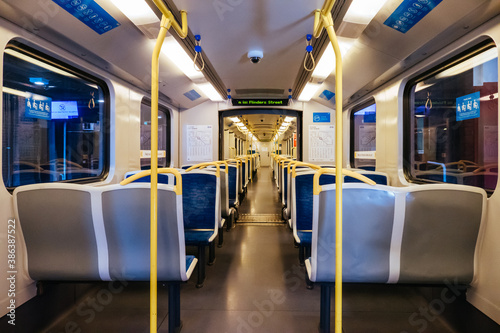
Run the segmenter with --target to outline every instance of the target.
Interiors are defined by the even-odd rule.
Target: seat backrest
[[[175,177],[171,174],[160,174],[162,173],[158,174],[158,183],[161,184],[174,184],[175,186],[174,181]],[[145,176],[134,181],[133,183],[150,183],[151,181],[151,177],[149,176]],[[136,171],[131,171],[126,173],[124,177],[124,179],[128,178],[144,170],[134,170]]]
[[[399,281],[407,283],[444,283],[445,279],[451,280],[457,279],[457,283],[467,284],[472,281],[474,273],[474,256],[481,223],[486,203],[486,192],[482,189],[469,186],[445,184],[411,186],[403,189],[405,193],[405,208],[404,223],[401,241],[401,264]]]
[[[308,231],[312,230],[313,210],[313,180],[315,171],[304,171],[296,173],[296,175],[292,180],[293,184],[292,197],[293,204],[292,209],[292,224],[295,237],[298,231]],[[326,174],[321,176],[320,181],[320,185],[333,184],[335,183],[335,175]]]
[[[109,272],[112,279],[135,281],[149,281],[150,275],[150,185],[143,183],[133,183],[126,186],[114,185],[101,187],[102,212],[104,223],[109,255]],[[176,194],[172,185],[158,184],[158,213],[157,217],[158,233],[158,251],[157,272],[159,281],[187,281],[184,235],[182,196]]]
[[[14,190],[14,205],[26,244],[28,256],[28,271],[31,278],[35,280],[97,280],[106,279],[107,261],[107,251],[102,232],[102,217],[95,199],[97,188],[83,185],[57,183],[22,186]]]
[[[183,207],[184,229],[198,229],[217,230],[220,217],[220,212],[217,208],[220,204],[220,190],[219,179],[214,172],[199,170],[195,170],[188,172],[181,171],[183,192]]]
[[[391,252],[391,243],[397,194],[393,188],[379,185],[372,186],[364,184],[344,184],[343,191],[343,281],[348,282],[384,283],[390,280]],[[311,281],[335,282],[335,237],[336,231],[335,216],[336,212],[335,197],[335,185],[325,185],[319,195],[314,195],[313,229],[312,236],[311,257],[312,266]]]
[[[219,165],[220,169],[220,179],[219,183],[220,189],[219,193],[220,195],[220,216],[225,217],[229,216],[229,198],[228,179],[228,175],[225,169],[225,164]],[[216,166],[213,165],[205,169],[205,170],[216,173]]]
[[[374,181],[378,184],[383,185],[390,185],[389,182],[389,178],[388,174],[382,172],[368,171],[358,171],[358,173]],[[363,183],[360,180],[349,176],[345,176],[344,178],[344,182],[347,183]]]
[[[230,165],[232,164],[228,165],[228,196],[229,200],[233,200],[238,203],[238,181],[239,183],[238,174],[238,169],[237,165]]]

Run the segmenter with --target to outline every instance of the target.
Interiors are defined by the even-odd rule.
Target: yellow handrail
[[[177,195],[181,195],[182,193],[182,178],[180,173],[177,169],[173,168],[159,168],[158,170],[158,174],[165,174],[169,173],[173,174],[176,178],[176,184],[174,187],[174,191]],[[138,179],[151,175],[151,170],[144,170],[142,171],[137,173],[127,178],[120,182],[120,185],[125,185],[129,184]]]
[[[217,170],[216,173],[216,177],[219,178],[220,178],[220,166],[217,160],[216,162],[206,162],[197,164],[185,170],[185,172],[188,172],[198,168],[201,169],[211,165],[215,165]]]
[[[313,181],[313,193],[314,195],[318,195],[322,190],[322,186],[319,185],[319,180],[320,176],[327,173],[328,174],[336,174],[336,169],[334,168],[322,168],[317,170],[314,176]],[[344,169],[343,174],[357,179],[361,181],[370,185],[377,185],[374,181],[363,175],[349,170]]]
[[[335,156],[336,182],[338,187],[342,189],[343,175],[342,177],[343,156],[342,105],[343,101],[342,86],[342,57],[336,35],[333,26],[333,18],[331,13],[335,0],[325,0],[324,4],[321,11],[315,11],[314,34],[315,38],[318,38],[325,27],[334,50],[336,62],[335,71],[335,76],[336,122],[335,131],[336,129],[336,137],[335,141],[336,145]],[[335,288],[335,333],[342,333],[342,232],[342,202],[343,200],[342,191],[336,191],[336,265]]]
[[[297,163],[300,163],[300,161],[293,160],[288,164],[287,169],[288,169],[287,173],[290,174],[292,170],[293,165]]]
[[[295,162],[292,168],[292,177],[295,178],[296,176],[296,167],[299,166],[305,166],[315,170],[317,170],[321,168],[320,166],[314,164],[302,162]]]
[[[151,87],[151,195],[150,228],[150,305],[150,333],[157,332],[157,215],[158,199],[157,194],[158,154],[158,114],[159,92],[159,60],[160,52],[168,30],[172,26],[181,38],[187,37],[188,30],[187,15],[187,11],[181,11],[181,27],[176,21],[173,15],[162,0],[152,0],[162,13],[162,18],[159,32],[153,53],[152,58]]]
[[[234,158],[236,159],[227,159],[225,160],[229,163],[234,162],[236,162],[237,166],[240,166],[241,164],[241,160]]]

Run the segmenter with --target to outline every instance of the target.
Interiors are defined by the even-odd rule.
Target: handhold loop
[[[196,70],[200,72],[203,71],[205,65],[203,57],[201,51],[202,53],[202,49],[200,45],[201,43],[201,36],[199,35],[195,35],[195,41],[196,43],[195,48],[195,52],[194,65],[193,63],[195,70]],[[196,66],[198,55],[200,58],[202,63],[202,67],[200,69]]]
[[[312,35],[310,34],[309,33],[306,37],[307,42],[306,51],[306,55],[304,59],[304,69],[307,71],[313,71],[315,67],[315,61],[313,55],[312,56],[313,46],[311,45]],[[309,56],[312,62],[312,67],[308,68],[307,65],[307,59],[309,58]]]

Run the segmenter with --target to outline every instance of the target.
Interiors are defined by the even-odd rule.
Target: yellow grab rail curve
[[[176,178],[176,183],[177,183],[174,187],[174,191],[177,195],[181,195],[182,193],[182,178],[180,173],[177,169],[173,168],[159,168],[158,170],[158,174],[166,174],[170,173],[174,175]],[[137,173],[131,176],[120,182],[120,185],[125,185],[129,184],[138,179],[151,175],[151,170],[144,170],[142,171]]]
[[[191,171],[195,169],[201,169],[206,167],[212,165],[216,166],[217,171],[216,172],[216,177],[219,178],[220,178],[220,164],[217,162],[203,162],[205,163],[200,163],[190,167],[184,171],[187,172]]]
[[[299,161],[293,160],[288,164],[287,169],[288,169],[287,172],[289,175],[292,171],[292,168],[294,164],[299,163],[301,162]]]
[[[333,19],[331,13],[335,0],[325,0],[324,4],[321,11],[315,11],[314,34],[315,38],[319,37],[324,27],[327,32],[334,50],[336,63],[335,70],[335,94],[336,104],[335,129],[336,133],[335,142],[336,146],[335,155],[336,183],[341,189],[343,180],[342,174],[343,170],[343,153],[342,106],[343,101],[342,76],[342,57],[336,35],[333,26]],[[336,266],[335,289],[335,333],[342,333],[342,232],[342,199],[343,201],[342,191],[336,191]]]
[[[227,161],[229,163],[235,162],[237,165],[238,166],[242,165],[241,164],[241,160],[234,158],[236,159],[228,159],[224,160]]]
[[[305,166],[315,170],[321,169],[321,167],[317,165],[309,163],[301,162],[295,162],[292,168],[292,178],[295,178],[296,176],[296,167],[299,166]]]
[[[322,187],[319,183],[319,179],[321,175],[326,174],[336,174],[336,169],[334,168],[322,168],[318,170],[317,170],[314,176],[313,181],[313,195],[317,195],[322,191]],[[361,181],[370,185],[377,185],[374,181],[363,175],[349,170],[344,169],[343,174],[357,179]]]

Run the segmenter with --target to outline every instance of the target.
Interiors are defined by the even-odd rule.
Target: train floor
[[[309,291],[304,281],[305,269],[298,263],[298,250],[294,246],[291,233],[288,227],[275,216],[281,213],[279,196],[272,180],[271,169],[262,167],[248,188],[247,195],[240,207],[240,214],[254,215],[254,219],[247,217],[229,232],[225,232],[223,248],[216,248],[216,262],[206,270],[206,280],[203,288],[195,288],[196,270],[190,280],[181,286],[181,317],[183,324],[182,332],[246,333],[259,332],[318,332],[320,304],[320,285]],[[500,332],[500,327],[465,301],[465,291],[454,287],[448,288],[443,286],[425,287],[419,286],[350,284],[344,286],[343,330],[347,333],[405,333]],[[91,300],[99,297],[99,292],[109,288],[108,284],[99,285],[77,302],[75,307],[66,311],[43,332],[149,332],[149,283],[124,283],[122,288],[98,308],[89,307]],[[168,289],[160,283],[158,297],[158,332],[167,332]],[[333,299],[332,295],[332,332],[333,328]]]

